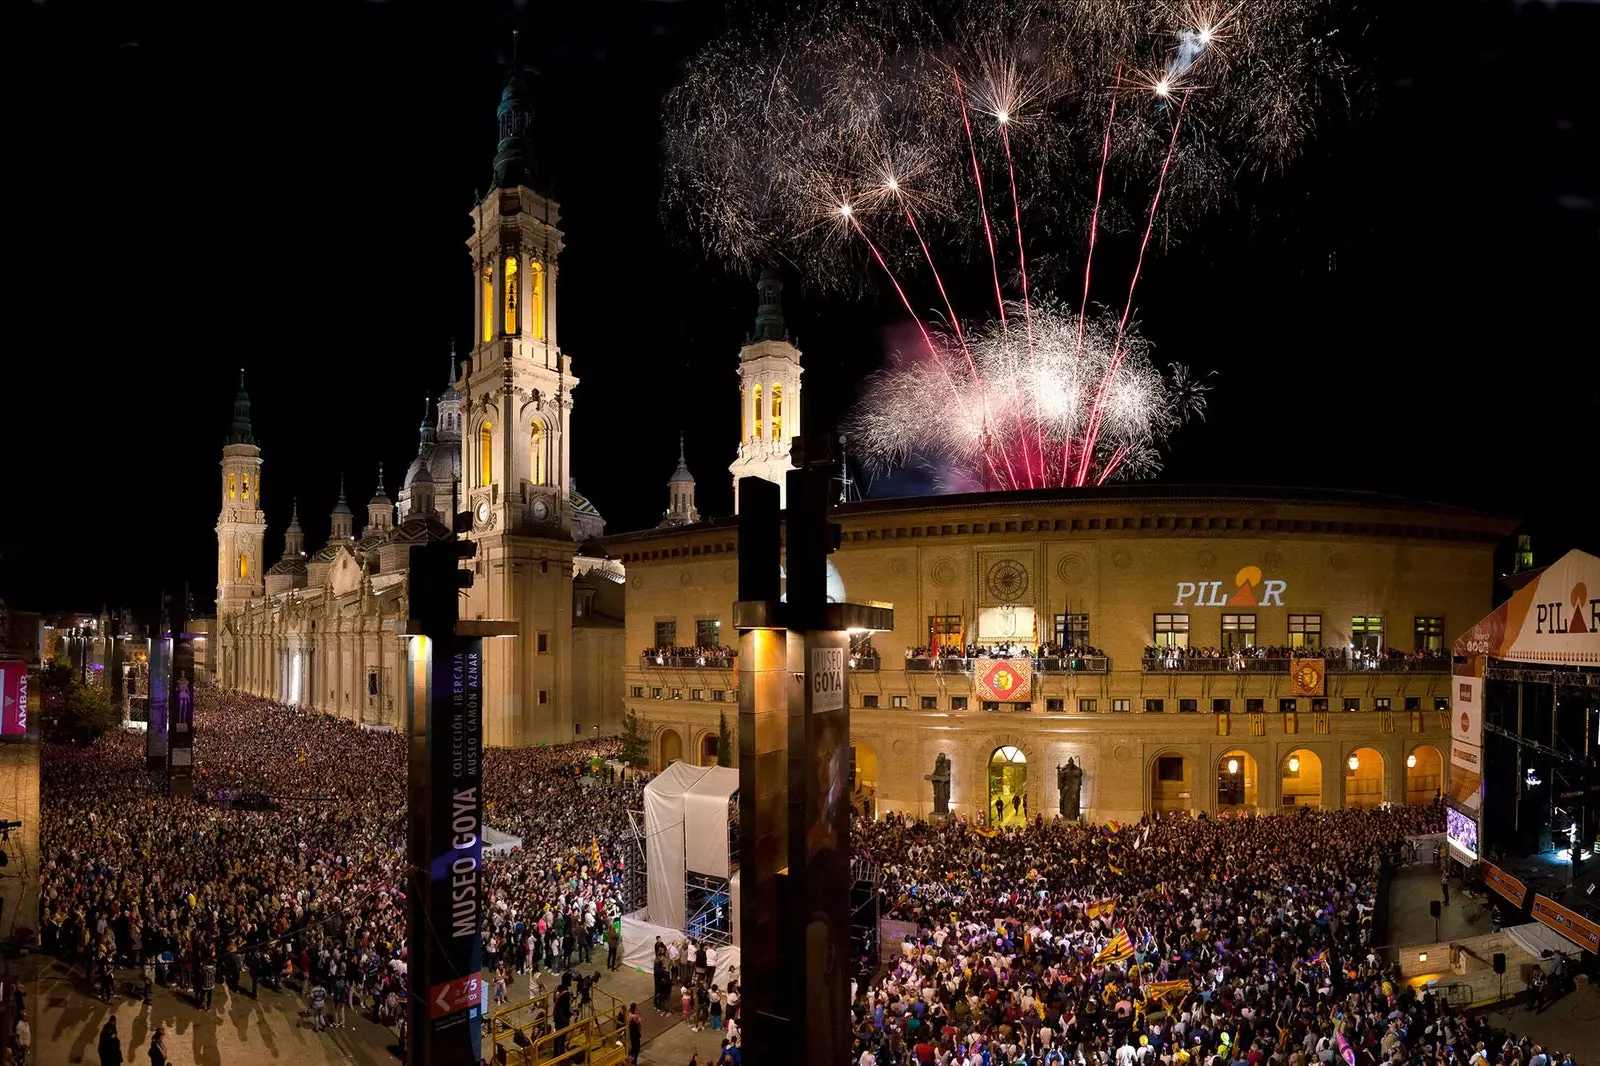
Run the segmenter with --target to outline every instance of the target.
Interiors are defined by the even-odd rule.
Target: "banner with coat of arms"
[[[981,701],[1021,703],[1031,701],[1031,661],[1024,659],[975,660],[974,678],[978,697]]]
[[[1297,657],[1292,660],[1290,673],[1293,693],[1296,697],[1324,697],[1326,662],[1320,655],[1313,657]]]

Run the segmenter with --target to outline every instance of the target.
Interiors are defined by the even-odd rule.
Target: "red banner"
[[[1525,903],[1527,896],[1527,888],[1525,883],[1502,870],[1498,867],[1485,861],[1480,864],[1484,883],[1520,909]]]
[[[432,986],[429,995],[430,1017],[436,1019],[450,1014],[482,1007],[482,978],[478,975],[470,974],[450,981]]]
[[[975,682],[979,700],[993,702],[1031,702],[1031,661],[1024,659],[975,660]]]
[[[27,664],[20,660],[0,661],[0,735],[24,735],[27,731]]]
[[[1299,657],[1292,660],[1290,674],[1294,697],[1322,697],[1325,692],[1325,681],[1326,663],[1323,657],[1319,655],[1312,657]]]
[[[1532,909],[1533,917],[1579,945],[1590,953],[1600,954],[1600,925],[1565,907],[1545,895],[1535,894]]]

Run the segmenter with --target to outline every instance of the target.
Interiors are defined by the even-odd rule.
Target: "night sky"
[[[31,71],[14,162],[12,319],[26,325],[7,353],[6,452],[14,486],[0,515],[0,597],[16,608],[154,607],[160,590],[190,585],[202,611],[214,596],[218,464],[240,366],[246,367],[265,467],[268,561],[277,559],[294,495],[311,549],[323,544],[341,470],[360,516],[383,461],[390,498],[415,451],[424,398],[443,388],[452,338],[464,354],[471,330],[470,209],[488,186],[511,27],[521,26],[536,108],[542,183],[562,205],[561,341],[579,375],[572,452],[575,477],[617,533],[656,523],[683,430],[702,514],[728,514],[737,423],[736,357],[755,312],[753,284],[710,263],[660,223],[659,105],[681,62],[724,24],[722,2],[465,3],[79,4],[50,1],[31,8],[31,30],[7,41],[14,70]],[[1330,116],[1305,156],[1266,184],[1242,179],[1210,220],[1147,263],[1137,308],[1158,357],[1214,375],[1207,419],[1179,433],[1161,481],[1370,488],[1526,517],[1543,563],[1570,545],[1600,550],[1600,349],[1595,330],[1597,211],[1593,42],[1600,37],[1600,4],[1370,3],[1352,42],[1369,84],[1347,113]],[[823,298],[789,287],[788,324],[804,349],[806,418],[836,420],[905,322],[891,297]]]

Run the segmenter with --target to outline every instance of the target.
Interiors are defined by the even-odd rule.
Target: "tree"
[[[650,732],[649,722],[639,718],[636,712],[630,709],[625,715],[622,723],[620,760],[627,766],[637,770],[647,767],[649,763],[649,744],[647,738]]]
[[[50,710],[43,712],[45,737],[52,742],[88,745],[119,724],[120,719],[107,694],[100,689],[74,681]]]
[[[729,767],[733,765],[730,733],[725,712],[719,710],[717,765],[723,767]]]
[[[58,655],[46,662],[40,670],[38,678],[42,709],[47,710],[58,707],[64,702],[76,681],[76,673],[69,660],[63,655]]]

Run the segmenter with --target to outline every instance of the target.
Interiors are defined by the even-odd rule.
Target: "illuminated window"
[[[519,332],[517,293],[519,280],[517,276],[518,266],[517,256],[506,256],[504,267],[505,280],[504,323],[504,331],[508,334],[515,334]]]
[[[1427,617],[1417,616],[1415,620],[1415,652],[1430,655],[1442,655],[1444,650],[1444,619],[1440,617]]]
[[[529,292],[531,330],[533,338],[541,340],[545,339],[545,321],[543,280],[544,272],[542,262],[530,261],[528,268],[529,272],[528,286]]]
[[[763,417],[762,408],[762,388],[758,384],[754,389],[753,423],[754,427],[754,435],[757,439],[761,438]]]
[[[229,472],[228,479],[228,495],[229,499],[237,499],[236,482],[236,475]]]
[[[493,481],[493,424],[487,421],[481,424],[479,435],[480,455],[480,486],[487,486]]]
[[[1221,624],[1222,647],[1226,651],[1231,651],[1254,647],[1256,631],[1256,614],[1223,614]]]
[[[741,386],[740,393],[741,430],[740,437],[741,442],[745,441],[749,439],[749,413],[747,405],[747,397],[746,390]]]
[[[771,408],[771,439],[778,441],[782,440],[783,435],[782,426],[782,388],[780,383],[772,383],[770,400]]]
[[[531,482],[536,485],[546,485],[548,473],[546,432],[542,422],[536,421],[533,427],[530,447],[531,453]]]
[[[1351,647],[1374,653],[1381,653],[1383,644],[1383,619],[1379,616],[1358,616],[1351,620]]]
[[[1288,619],[1288,627],[1289,643],[1292,648],[1309,651],[1317,651],[1322,649],[1321,618],[1320,614],[1289,614]]]
[[[249,559],[247,554],[241,554],[239,557],[239,575],[240,579],[249,579]]]
[[[1090,622],[1088,613],[1056,614],[1055,619],[1055,642],[1064,648],[1081,650],[1090,647]]]
[[[493,340],[494,315],[495,307],[493,273],[491,265],[484,265],[481,278],[481,305],[482,341],[487,344]]]
[[[1155,614],[1154,619],[1154,644],[1158,647],[1170,647],[1185,648],[1189,646],[1189,614]]]
[[[249,475],[246,473],[241,476],[242,499],[250,499],[250,490]]]
[[[904,709],[908,707],[908,697],[905,695],[893,695],[891,698],[892,707]]]

